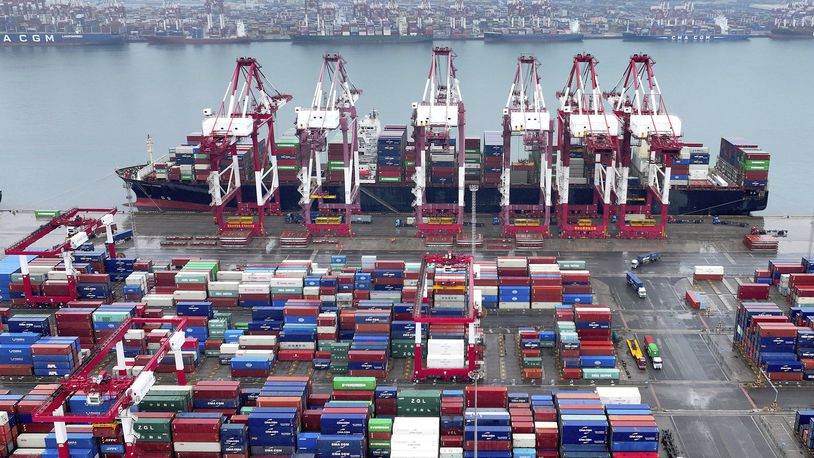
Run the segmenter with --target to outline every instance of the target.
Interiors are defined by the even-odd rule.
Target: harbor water
[[[0,49],[0,83],[3,89],[0,117],[5,135],[0,147],[0,187],[3,191],[2,209],[58,208],[79,204],[90,206],[120,205],[126,196],[113,169],[146,161],[145,140],[148,133],[155,139],[156,159],[165,153],[167,148],[183,141],[186,134],[200,129],[201,109],[218,106],[236,56],[256,56],[264,66],[263,71],[276,88],[294,96],[294,102],[282,109],[277,126],[279,132],[293,126],[294,106],[309,105],[324,51],[339,52],[347,59],[350,77],[364,92],[358,103],[360,115],[376,108],[386,124],[408,124],[411,104],[422,96],[432,43],[357,46],[294,45],[285,41],[241,45],[193,46],[151,46],[143,43],[112,47],[18,48]],[[458,53],[457,65],[466,109],[468,135],[478,136],[485,130],[500,130],[502,112],[514,74],[516,58],[521,53],[533,53],[541,60],[544,92],[549,109],[557,111],[556,91],[564,86],[574,53],[589,52],[598,57],[602,89],[610,90],[617,84],[632,53],[647,52],[657,61],[656,70],[669,111],[682,117],[686,141],[705,143],[716,155],[721,136],[743,136],[773,153],[767,215],[810,214],[814,205],[795,199],[807,191],[812,161],[809,155],[814,141],[814,106],[805,88],[814,70],[814,62],[798,57],[813,52],[812,43],[754,39],[742,42],[716,43],[634,43],[611,40],[540,44],[469,41],[447,43]]]

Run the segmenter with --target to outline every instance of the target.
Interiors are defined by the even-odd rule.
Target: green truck
[[[649,336],[644,336],[644,341],[647,355],[651,362],[653,369],[660,370],[663,366],[663,362],[662,358],[660,354],[660,350],[658,345],[653,337],[648,335]]]

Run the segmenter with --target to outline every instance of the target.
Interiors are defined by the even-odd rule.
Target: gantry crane
[[[173,352],[176,376],[178,385],[186,385],[182,352],[186,340],[184,330],[189,320],[185,317],[166,318],[128,318],[109,336],[95,347],[92,356],[75,369],[46,400],[32,412],[32,420],[36,422],[53,423],[59,458],[71,458],[66,423],[111,423],[121,421],[125,444],[125,457],[134,458],[139,456],[133,446],[137,438],[133,425],[139,414],[129,409],[141,401],[156,381],[154,371],[165,356]],[[144,365],[138,375],[134,376],[127,370],[124,355],[123,340],[127,331],[134,327],[146,325],[170,325],[172,334],[161,341],[157,350]],[[109,407],[103,413],[77,414],[64,411],[67,402],[74,394],[87,394],[88,403],[100,404],[109,401]],[[115,348],[116,364],[111,374],[105,369],[106,358]]]
[[[413,381],[421,381],[431,377],[462,380],[468,380],[478,365],[478,336],[482,302],[481,292],[474,289],[474,259],[470,256],[449,253],[442,255],[424,255],[421,262],[415,306],[413,312],[413,319],[415,323],[414,370]],[[426,324],[428,330],[433,324],[459,326],[466,336],[465,367],[449,368],[430,368],[425,365],[423,336],[422,329]],[[442,292],[446,290],[463,291],[466,296],[466,309],[461,317],[435,316],[426,306],[433,306],[431,296],[437,291]],[[463,273],[463,284],[438,278],[439,272],[456,272]],[[428,268],[435,268],[435,278],[428,279]]]
[[[298,175],[300,182],[299,190],[304,224],[310,234],[330,234],[344,236],[351,236],[351,213],[360,211],[359,194],[358,139],[356,101],[361,93],[348,78],[344,59],[338,54],[325,54],[311,105],[307,108],[296,107],[296,126],[300,144],[301,165]],[[328,142],[328,135],[337,131],[341,133],[342,175],[338,177],[330,172],[333,157]],[[324,202],[336,197],[323,188],[327,181],[335,186],[342,182],[342,203]],[[328,148],[328,173],[323,174],[320,155]],[[312,204],[316,199],[318,207],[318,217],[312,218]]]
[[[536,57],[522,54],[518,59],[514,80],[503,113],[503,168],[500,186],[501,204],[501,220],[505,234],[515,234],[519,232],[534,232],[543,235],[549,235],[552,181],[552,163],[553,121],[545,105],[539,70],[540,64]],[[537,166],[535,172],[539,186],[539,203],[530,205],[516,205],[511,203],[511,169],[512,165],[511,142],[514,135],[522,136],[522,143],[525,154],[521,159],[531,161]]]
[[[416,162],[413,192],[418,236],[439,234],[458,235],[463,229],[465,178],[465,110],[454,63],[455,53],[449,47],[434,47],[429,74],[425,85],[422,101],[412,103],[412,122],[416,153]],[[443,187],[434,198],[438,200],[450,200],[443,191],[457,189],[457,202],[427,202],[427,184],[428,176],[431,183],[436,183]],[[457,128],[457,137],[454,143],[450,133]],[[453,169],[451,174],[441,171]]]
[[[114,208],[73,208],[49,221],[21,240],[11,245],[4,251],[7,256],[19,255],[20,270],[23,281],[26,304],[31,305],[43,304],[58,305],[77,299],[77,272],[73,267],[73,258],[72,253],[88,240],[98,228],[104,227],[106,232],[106,244],[109,257],[116,258],[116,252],[112,229],[113,217],[118,211]],[[38,256],[50,258],[62,257],[66,274],[68,295],[61,296],[34,295],[28,265],[28,256]],[[30,248],[36,243],[42,240],[56,230],[63,227],[67,228],[68,235],[58,244],[48,249],[36,248]],[[101,214],[101,217],[92,217],[91,214]]]
[[[669,114],[653,69],[654,60],[646,54],[635,54],[631,58],[622,78],[615,89],[606,94],[616,116],[622,124],[622,136],[619,159],[617,164],[619,180],[615,190],[617,204],[619,208],[617,227],[621,238],[665,238],[669,201],[671,169],[674,160],[678,158],[683,145],[681,139],[682,121],[676,116]],[[646,170],[642,170],[642,176],[646,179],[644,205],[630,205],[627,183],[633,153],[637,155],[636,160],[646,160]],[[654,201],[660,208],[660,217],[657,221],[652,214]],[[644,216],[631,219],[632,214]]]
[[[618,136],[619,124],[615,116],[605,114],[604,100],[596,73],[597,60],[591,54],[578,54],[574,58],[568,81],[562,91],[557,93],[560,103],[558,114],[559,144],[556,179],[559,210],[559,222],[564,238],[607,238],[609,216],[613,212],[611,199],[616,173],[614,168],[619,148]],[[580,155],[585,159],[586,170],[593,170],[592,176],[586,177],[591,189],[591,203],[576,205],[570,202],[570,167],[572,154]]]
[[[265,235],[264,214],[279,212],[279,184],[274,136],[274,120],[276,112],[293,97],[280,93],[269,84],[258,61],[251,57],[241,57],[236,60],[235,70],[217,112],[205,108],[202,126],[204,136],[200,145],[200,153],[205,154],[209,161],[210,171],[208,182],[213,214],[221,239],[224,243],[245,244],[254,236]],[[254,175],[255,197],[252,202],[243,202],[241,168]],[[236,201],[238,218],[226,218],[224,214],[232,200]],[[243,164],[249,155],[252,161],[249,165]]]

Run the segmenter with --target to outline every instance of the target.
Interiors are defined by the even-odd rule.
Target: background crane
[[[434,47],[432,53],[431,65],[421,101],[413,103],[412,121],[416,152],[416,164],[413,193],[415,197],[413,204],[416,210],[416,225],[420,236],[437,234],[456,235],[462,231],[463,223],[465,180],[465,141],[465,110],[454,63],[455,54],[450,47]],[[457,202],[427,203],[427,178],[429,174],[430,182],[457,189]],[[450,133],[457,128],[457,138],[453,139]],[[447,194],[439,191],[440,201]],[[443,170],[453,169],[451,176]]]
[[[618,177],[616,188],[616,202],[619,207],[618,224],[619,236],[625,238],[666,238],[666,222],[668,213],[671,169],[674,160],[678,158],[683,145],[680,139],[682,134],[682,123],[678,117],[669,114],[653,69],[654,60],[646,54],[637,54],[632,56],[621,80],[613,90],[606,94],[616,116],[622,124],[622,137],[617,165]],[[635,153],[637,161],[641,159],[647,162],[643,175],[646,180],[644,198],[646,205],[628,205],[628,179],[631,160]],[[660,209],[659,222],[651,217],[654,201]],[[633,217],[629,212],[640,216]]]
[[[540,64],[536,57],[522,54],[518,59],[515,75],[503,113],[503,168],[500,186],[501,204],[501,221],[506,235],[521,232],[535,232],[545,236],[549,234],[552,181],[552,161],[553,123],[545,104],[539,71]],[[527,160],[536,164],[535,174],[540,190],[539,205],[515,205],[511,203],[511,172],[512,162],[511,145],[513,136],[521,136],[524,155],[518,159]]]
[[[563,237],[574,238],[608,238],[608,220],[612,212],[611,197],[615,180],[614,166],[619,152],[618,136],[619,124],[615,116],[607,116],[604,107],[604,101],[596,71],[597,60],[591,54],[578,54],[574,58],[569,77],[563,90],[557,93],[561,103],[558,113],[559,137],[559,153],[557,157],[557,188],[560,224]],[[576,205],[570,202],[570,166],[572,156],[581,156],[588,172],[587,180],[592,191],[591,203]]]
[[[309,234],[331,234],[345,236],[351,236],[351,213],[360,210],[359,197],[358,140],[357,112],[355,104],[361,92],[348,78],[344,59],[338,54],[325,54],[310,108],[296,107],[297,118],[296,122],[297,134],[300,140],[301,158],[299,177],[303,220]],[[342,203],[326,203],[325,199],[332,200],[337,196],[322,188],[326,182],[342,185]],[[327,169],[324,175],[322,168],[322,153],[327,150]],[[318,207],[318,216],[312,217],[312,205],[316,200]],[[341,174],[334,173],[341,160]]]
[[[267,212],[279,212],[279,185],[274,137],[274,119],[276,112],[292,98],[273,89],[266,79],[257,60],[250,57],[239,57],[233,74],[217,112],[213,113],[211,109],[204,109],[203,134],[199,152],[208,158],[210,170],[208,181],[213,214],[219,229],[219,236],[222,244],[246,244],[254,236],[265,235],[264,216]],[[249,173],[253,173],[255,188],[255,199],[251,202],[243,202],[241,183]],[[225,218],[223,213],[234,199],[239,217]]]

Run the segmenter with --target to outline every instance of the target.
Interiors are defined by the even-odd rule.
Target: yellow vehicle
[[[631,355],[634,359],[638,368],[642,370],[646,369],[646,360],[639,345],[637,340],[634,338],[632,339],[626,339],[627,344]]]
[[[315,221],[316,224],[341,224],[341,217],[317,217]]]
[[[577,226],[592,226],[593,224],[592,220],[587,218],[585,219],[579,219],[577,222]]]
[[[336,195],[330,194],[312,194],[314,195],[310,195],[311,199],[336,199]]]
[[[656,223],[655,219],[640,219],[638,220],[631,220],[629,224],[632,226],[645,227],[652,227],[656,225]]]
[[[427,224],[452,224],[453,222],[453,218],[451,217],[430,217],[428,218],[427,219]]]
[[[251,227],[254,223],[254,217],[250,216],[228,216],[226,219],[226,226],[230,228],[238,228]]]
[[[528,227],[535,226],[540,226],[540,220],[535,218],[516,218],[515,221],[515,225],[518,226],[524,226]]]

